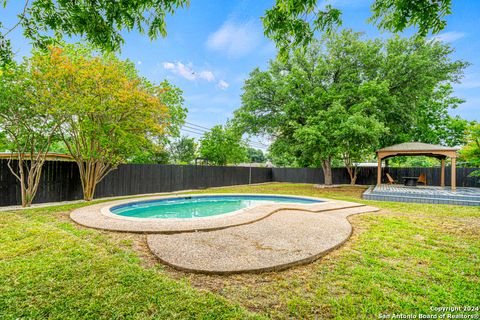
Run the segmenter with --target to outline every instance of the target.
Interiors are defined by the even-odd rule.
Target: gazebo
[[[381,178],[382,160],[392,157],[399,156],[425,156],[434,157],[441,160],[441,186],[445,187],[445,160],[447,157],[451,158],[451,189],[456,190],[456,166],[457,148],[448,147],[439,145],[429,144],[417,142],[410,142],[408,143],[403,143],[390,146],[377,151],[378,166],[377,173],[377,185],[381,185]]]

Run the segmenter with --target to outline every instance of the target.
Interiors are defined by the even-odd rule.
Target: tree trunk
[[[350,177],[350,183],[351,185],[355,185],[357,177],[357,167],[348,166],[346,167]]]
[[[21,195],[22,207],[26,207],[30,206],[27,202],[27,198],[25,182],[25,176],[23,160],[19,159],[18,162],[19,173],[20,177],[19,177],[21,189]]]
[[[322,161],[322,167],[324,175],[324,184],[327,185],[331,185],[333,184],[332,179],[331,160],[330,157],[329,159],[323,160]]]
[[[84,162],[82,161],[76,161],[79,169],[83,192],[85,202],[93,200],[95,192],[96,186],[112,169],[109,165],[102,162],[90,159]]]
[[[37,160],[33,160],[33,155],[32,153],[30,163],[30,168],[25,163],[24,158],[19,156],[18,163],[18,175],[16,172],[11,166],[11,158],[7,163],[10,170],[20,182],[22,207],[30,207],[38,189],[44,162],[44,158]]]

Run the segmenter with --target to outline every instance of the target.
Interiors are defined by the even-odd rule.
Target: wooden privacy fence
[[[179,165],[138,164],[126,164],[113,171],[97,186],[95,198],[164,192],[192,189],[270,182],[324,183],[323,170],[314,168],[270,168]],[[44,166],[40,186],[33,203],[53,202],[83,199],[82,190],[77,166],[74,162],[56,161],[47,161]],[[20,187],[18,182],[8,169],[6,160],[0,160],[0,206],[15,205],[21,203]],[[417,176],[421,173],[426,173],[428,185],[440,185],[440,168],[388,168],[383,171],[388,172],[398,181],[403,176]],[[467,177],[475,168],[457,168],[457,186],[480,186],[476,178]],[[376,183],[376,168],[361,168],[357,180],[357,184],[372,185]],[[333,168],[333,183],[338,184],[347,184],[351,181],[345,168]],[[446,180],[450,182],[448,170]]]
[[[323,170],[319,168],[272,168],[273,181],[280,182],[313,183],[318,183],[320,184],[324,182]],[[388,167],[382,169],[382,183],[386,183],[386,173],[388,173],[396,180],[402,184],[402,177],[411,176],[418,176],[423,172],[426,176],[428,185],[439,186],[441,177],[441,167],[432,167],[398,168]],[[469,177],[470,173],[476,170],[480,170],[479,168],[456,168],[456,184],[460,187],[480,187],[480,178]],[[365,185],[376,185],[377,167],[363,167],[359,169],[356,184]],[[350,184],[350,178],[345,168],[333,168],[332,172],[333,184]],[[450,186],[450,179],[451,173],[448,167],[445,176],[446,186]]]

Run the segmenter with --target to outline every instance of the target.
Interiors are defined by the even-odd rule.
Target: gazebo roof
[[[392,152],[407,152],[414,151],[419,152],[426,151],[424,152],[435,151],[456,151],[459,149],[457,148],[444,146],[440,145],[423,143],[419,142],[408,142],[394,145],[380,149],[376,152],[385,152],[383,151]]]
[[[394,145],[381,149],[377,151],[377,155],[379,159],[384,159],[397,156],[424,156],[435,157],[439,159],[444,159],[448,157],[452,158],[457,156],[456,153],[458,148],[442,146],[442,145],[429,144],[418,142],[408,142]]]

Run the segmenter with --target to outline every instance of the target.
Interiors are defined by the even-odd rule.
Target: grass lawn
[[[275,273],[216,276],[183,273],[159,264],[146,249],[145,235],[106,232],[80,227],[68,219],[68,212],[86,204],[80,204],[0,213],[0,319],[36,318],[67,319],[83,318],[98,319],[159,319],[186,318],[197,319],[294,318],[335,318],[339,319],[378,318],[378,314],[399,313],[433,314],[430,307],[480,306],[480,208],[452,206],[365,201],[360,199],[363,187],[349,187],[318,189],[306,184],[274,184],[230,187],[200,191],[213,193],[231,192],[268,193],[304,195],[355,201],[381,207],[380,212],[357,215],[350,218],[354,231],[352,237],[345,245],[314,263]]]

